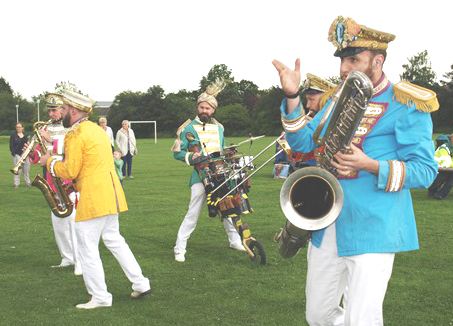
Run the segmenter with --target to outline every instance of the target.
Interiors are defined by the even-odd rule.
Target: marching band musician
[[[309,112],[305,115],[305,119],[300,121],[296,124],[290,120],[286,120],[282,115],[282,124],[286,130],[297,131],[304,127],[319,111],[333,94],[333,91],[336,90],[336,85],[311,73],[307,73],[302,94],[306,99],[306,108]],[[290,162],[298,161],[302,161],[311,166],[316,166],[316,157],[320,149],[316,149],[307,154],[303,154],[299,152],[292,152],[292,157],[289,158]]]
[[[114,255],[127,277],[132,283],[132,289],[131,298],[137,299],[149,294],[151,290],[149,279],[143,276],[142,271],[131,250],[119,232],[119,226],[118,213],[127,211],[127,205],[122,187],[115,171],[109,137],[101,127],[88,120],[94,101],[85,96],[66,89],[63,94],[63,103],[61,111],[64,127],[71,127],[65,137],[65,157],[64,161],[55,160],[49,153],[40,157],[40,164],[46,167],[51,174],[61,178],[75,180],[80,196],[77,206],[75,229],[78,242],[79,256],[83,272],[84,282],[91,299],[86,303],[76,305],[77,309],[91,309],[101,307],[110,307],[112,303],[112,295],[107,290],[102,263],[99,252],[99,241],[101,237],[105,245]]]
[[[213,116],[218,105],[216,97],[224,87],[223,81],[217,81],[206,88],[208,89],[198,97],[197,106],[197,115],[193,121],[189,119],[177,129],[177,138],[172,149],[175,159],[185,162],[188,165],[194,165],[195,160],[204,154],[205,155],[215,152],[219,152],[223,150],[225,143],[223,126]],[[191,234],[195,229],[201,210],[206,201],[206,197],[205,188],[197,172],[194,167],[190,181],[191,193],[191,199],[189,205],[188,211],[178,231],[176,243],[174,249],[175,260],[179,262],[184,262],[186,250],[187,242]],[[229,239],[231,249],[245,251],[239,235],[230,218],[223,218],[224,227]],[[194,139],[189,141],[185,135],[191,135]]]
[[[406,82],[390,83],[382,69],[387,54],[386,50],[389,42],[395,39],[394,35],[374,30],[358,24],[353,19],[340,17],[334,20],[329,31],[329,39],[337,48],[334,56],[341,58],[340,75],[344,80],[352,70],[365,73],[373,83],[373,95],[351,145],[352,152],[345,154],[338,153],[334,155],[336,161],[331,162],[341,177],[340,182],[345,198],[342,210],[336,221],[325,229],[313,232],[307,255],[308,259],[306,289],[306,319],[310,325],[383,325],[382,307],[396,252],[415,250],[419,248],[410,188],[427,188],[436,176],[437,164],[433,159],[432,132],[432,122],[429,112],[437,110],[439,106],[434,92]],[[273,63],[279,74],[282,87],[287,95],[281,106],[281,114],[285,120],[300,120],[304,117],[298,92],[300,80],[300,60],[296,59],[295,70],[290,69],[275,59]],[[297,151],[308,152],[316,148],[312,136],[330,100],[321,112],[301,130],[287,130],[287,139],[291,148]],[[339,303],[346,287],[348,297],[343,310]]]
[[[57,217],[51,210],[51,218],[57,245],[62,259],[59,265],[50,266],[53,268],[60,268],[74,265],[74,275],[82,275],[82,269],[78,258],[77,247],[77,241],[75,233],[75,221],[76,209],[74,208],[70,216],[63,218]],[[52,124],[47,125],[45,128],[38,131],[47,145],[47,149],[52,152],[52,156],[57,160],[62,160],[64,156],[64,138],[69,129],[64,127],[60,120]],[[47,113],[51,120],[57,120],[61,118],[61,106],[63,103],[61,94],[52,93],[46,93],[46,101]],[[34,151],[30,152],[29,159],[32,164],[38,163],[40,157],[39,152],[40,148],[38,144]],[[54,191],[55,189],[52,178],[45,168],[43,170],[44,177]],[[74,203],[78,195],[77,191],[71,191],[69,197]],[[70,184],[72,180],[63,180],[63,183]]]

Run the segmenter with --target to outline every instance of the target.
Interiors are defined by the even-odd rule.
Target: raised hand
[[[284,92],[288,95],[294,94],[298,92],[301,80],[300,67],[300,59],[298,58],[295,63],[295,69],[293,70],[290,69],[278,60],[273,60],[272,63],[279,73],[281,85]]]

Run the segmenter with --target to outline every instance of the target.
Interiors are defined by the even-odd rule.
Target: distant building
[[[113,103],[113,101],[99,101],[95,103],[93,110],[101,117],[106,117]]]

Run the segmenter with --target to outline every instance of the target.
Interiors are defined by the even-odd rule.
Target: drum
[[[243,166],[248,166],[249,169],[252,170],[256,167],[254,166],[253,161],[253,156],[243,156],[238,159],[238,164],[240,168],[245,167]]]

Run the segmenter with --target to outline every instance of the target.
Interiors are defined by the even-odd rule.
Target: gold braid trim
[[[406,174],[406,167],[404,162],[393,160],[388,160],[389,166],[389,175],[387,185],[384,191],[387,192],[396,192],[402,190],[404,185]]]
[[[293,120],[285,120],[281,114],[281,116],[282,126],[286,132],[296,132],[303,128],[309,121],[305,115],[302,115],[297,118]]]
[[[83,122],[88,121],[89,117],[87,116],[77,122],[73,125],[71,127],[67,133],[65,137],[65,141],[67,137],[68,138],[75,136],[78,132],[80,125]]]
[[[397,101],[408,106],[415,106],[418,111],[425,112],[433,112],[439,110],[439,105],[435,91],[430,90],[414,84],[410,83],[406,81],[401,81],[393,86],[394,98]]]
[[[178,136],[178,140],[182,131],[192,120],[190,119],[186,120],[177,130],[176,135]]]
[[[176,133],[177,137],[171,149],[172,152],[180,152],[181,150],[181,146],[182,140],[181,142],[180,135],[181,133],[184,129],[192,120],[190,119],[188,119],[178,128]]]

